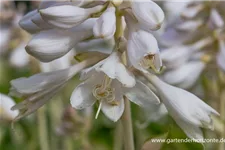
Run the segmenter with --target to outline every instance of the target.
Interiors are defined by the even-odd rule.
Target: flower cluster
[[[33,35],[25,50],[31,55],[43,62],[50,62],[63,56],[74,48],[76,54],[75,58],[79,58],[80,62],[66,69],[45,73],[41,73],[28,78],[22,78],[11,81],[12,86],[11,91],[12,95],[23,97],[24,101],[14,106],[13,109],[17,109],[21,110],[17,119],[28,115],[36,110],[43,105],[49,100],[73,77],[78,73],[81,72],[80,78],[82,82],[73,90],[70,100],[73,107],[77,109],[83,109],[91,106],[96,103],[98,104],[98,110],[96,114],[96,119],[101,110],[111,121],[118,121],[124,112],[125,101],[129,100],[140,106],[147,107],[152,105],[152,103],[159,104],[160,100],[166,107],[171,116],[190,138],[197,139],[201,139],[203,135],[199,127],[213,128],[211,114],[218,114],[215,110],[206,104],[196,96],[186,91],[170,85],[160,80],[157,76],[163,68],[157,41],[151,32],[160,28],[164,19],[164,14],[161,8],[154,2],[150,0],[145,2],[116,0],[112,1],[84,1],[67,2],[42,2],[38,10],[33,11],[24,16],[20,22],[21,27]]]
[[[193,86],[205,68],[210,65],[213,66],[217,65],[221,70],[225,71],[225,17],[224,7],[225,3],[222,1],[218,1],[214,2],[190,2],[183,10],[178,17],[168,24],[165,32],[162,36],[163,43],[166,47],[162,53],[161,57],[168,70],[162,78],[168,83],[187,89]]]

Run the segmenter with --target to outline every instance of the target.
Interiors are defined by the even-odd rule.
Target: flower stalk
[[[131,116],[130,101],[125,97],[124,96],[125,106],[124,112],[121,118],[122,126],[123,124],[124,140],[124,144],[125,150],[134,150],[134,145],[133,132],[132,121]]]
[[[45,108],[43,108],[39,110],[37,114],[38,120],[38,122],[39,126],[38,124],[39,129],[38,127],[39,133],[40,146],[41,148],[39,149],[44,150],[50,150],[48,136],[47,122],[45,114]]]

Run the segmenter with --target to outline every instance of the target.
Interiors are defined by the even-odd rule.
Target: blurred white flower
[[[29,55],[27,54],[25,49],[26,43],[21,43],[17,48],[12,51],[10,58],[10,62],[13,66],[18,67],[24,67],[28,65],[30,60],[29,57]]]
[[[165,73],[162,77],[163,80],[168,83],[179,87],[182,88],[186,89],[192,87],[196,82],[202,72],[206,66],[206,65],[204,62],[200,61],[191,61],[184,64],[179,67],[169,71]]]
[[[0,121],[3,120],[10,120],[10,121],[14,119],[19,113],[18,110],[13,110],[15,111],[11,110],[11,108],[12,106],[16,104],[15,103],[13,99],[8,96],[1,93],[0,94]]]

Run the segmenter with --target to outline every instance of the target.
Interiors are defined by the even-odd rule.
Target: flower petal
[[[97,64],[96,66],[96,70],[99,71],[104,72],[108,77],[112,79],[116,79],[120,81],[123,85],[123,86],[128,87],[133,87],[135,84],[135,79],[133,74],[129,71],[126,68],[122,63],[119,57],[118,53],[114,52],[116,53],[113,53],[107,58],[101,62],[100,61],[100,65]]]
[[[102,8],[102,6],[97,6],[92,8],[86,9],[71,5],[61,5],[59,6],[55,6],[49,7],[45,9],[41,9],[40,11],[41,15],[46,22],[47,20],[47,22],[55,27],[66,29],[68,29],[80,24],[86,20],[87,19],[88,19],[91,14],[100,11]]]
[[[0,120],[2,119],[6,119],[13,120],[18,114],[19,113],[18,110],[12,111],[11,108],[14,104],[15,106],[15,102],[12,100],[14,99],[12,99],[6,95],[0,93],[0,111],[1,109],[0,116]]]
[[[32,34],[41,31],[41,28],[40,28],[35,24],[31,21],[31,18],[37,14],[38,14],[38,11],[36,10],[34,10],[32,11],[27,14],[21,19],[19,23],[20,27],[24,29],[26,31]]]
[[[102,103],[102,107],[101,109],[104,114],[111,120],[115,122],[119,120],[122,115],[124,111],[124,100],[123,98],[118,100],[118,105],[113,105],[103,101]]]
[[[134,87],[127,89],[125,95],[129,100],[142,107],[149,107],[149,106],[153,104],[151,103],[157,104],[161,103],[160,102],[159,98],[154,94],[150,88],[140,81],[138,81],[137,79],[136,84]]]
[[[70,101],[70,102],[72,106],[73,107],[77,109],[82,109],[92,106],[96,101],[96,100],[93,96],[93,95],[92,91],[95,85],[94,83],[96,82],[94,78],[91,78],[87,80],[82,83],[75,88],[71,96]]]
[[[152,76],[148,79],[150,79],[152,83],[157,89],[163,102],[171,116],[175,119],[179,118],[180,119],[191,124],[196,126],[203,127],[211,129],[213,128],[213,124],[212,120],[209,115],[213,114],[218,115],[218,113],[212,108],[197,97],[191,93],[188,92],[182,89],[169,85],[162,81],[157,77],[156,76]]]
[[[31,21],[40,28],[44,30],[45,29],[50,29],[53,27],[44,21],[39,13],[38,13],[36,14],[33,16],[32,15]]]
[[[36,58],[43,62],[48,62],[56,59],[61,57],[67,53],[79,42],[91,36],[92,35],[92,31],[90,28],[93,22],[87,21],[81,26],[78,26],[66,31],[58,30],[54,29],[40,32],[40,33],[35,35],[31,40],[26,47],[27,52]]]
[[[191,61],[173,70],[166,72],[163,76],[163,80],[170,84],[175,85],[182,88],[189,88],[193,86],[199,77],[205,67],[205,63],[204,63],[200,61]]]
[[[116,20],[115,11],[115,7],[109,7],[100,17],[97,21],[93,28],[93,32],[96,38],[97,37],[98,37],[106,39],[110,39],[114,34],[116,30]]]
[[[132,2],[132,6],[131,4],[132,10],[133,12],[139,22],[152,30],[156,30],[160,28],[162,23],[163,23],[165,17],[163,12],[161,8],[154,2],[150,0],[147,2]]]
[[[200,128],[198,127],[183,121],[178,119],[178,120],[175,119],[176,122],[179,126],[185,133],[188,137],[194,140],[196,140],[196,142],[200,142],[200,144],[202,140],[203,142],[203,134]]]

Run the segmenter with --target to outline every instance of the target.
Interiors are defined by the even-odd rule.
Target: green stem
[[[39,135],[40,149],[43,150],[50,150],[49,146],[48,131],[47,126],[47,122],[45,114],[45,107],[41,108],[37,113],[38,121],[39,126],[38,124]]]
[[[121,118],[122,126],[123,126],[124,138],[125,150],[134,150],[134,142],[133,135],[132,120],[131,115],[130,102],[126,97],[124,98],[125,104],[125,109],[123,114]]]
[[[114,145],[113,150],[121,150],[122,148],[122,143],[123,145],[122,140],[122,136],[120,135],[124,135],[121,133],[123,132],[122,127],[122,125],[120,121],[118,122],[117,123],[114,133]]]
[[[223,123],[223,126],[222,131],[220,136],[221,140],[222,138],[225,139],[225,122],[224,124],[225,116],[225,90],[223,90],[221,91],[220,100],[220,116]],[[219,150],[224,150],[225,148],[225,142],[221,142],[219,148]]]

